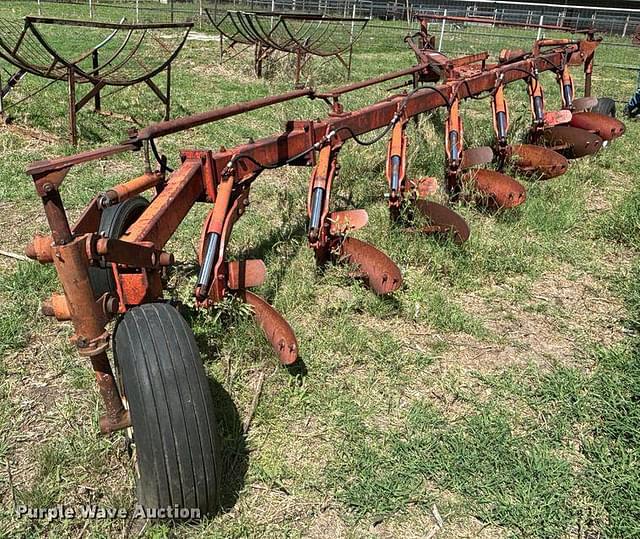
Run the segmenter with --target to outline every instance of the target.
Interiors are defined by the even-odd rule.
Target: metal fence
[[[640,9],[625,9],[613,7],[598,7],[575,5],[561,5],[550,3],[529,3],[482,0],[453,0],[444,2],[436,0],[224,0],[36,0],[39,5],[50,3],[72,3],[86,5],[89,17],[104,8],[113,7],[126,8],[140,16],[151,16],[154,11],[163,15],[172,14],[176,18],[188,18],[195,20],[202,17],[205,8],[220,10],[231,9],[243,9],[267,11],[298,11],[310,13],[317,13],[363,16],[388,20],[411,21],[416,13],[435,13],[442,14],[446,11],[449,15],[483,17],[492,18],[497,21],[505,21],[535,23],[542,17],[556,24],[576,28],[593,27],[603,32],[625,36],[632,32],[640,23]]]
[[[23,3],[31,9],[39,9],[43,15],[58,14],[63,7],[73,3],[76,15],[81,5],[89,18],[117,18],[126,16],[129,21],[150,22],[163,22],[194,21],[200,30],[212,30],[206,19],[205,8],[221,16],[228,10],[275,11],[289,11],[338,15],[346,17],[367,17],[374,18],[365,31],[370,35],[381,32],[396,32],[398,48],[404,47],[402,39],[407,33],[418,30],[414,15],[422,13],[485,18],[486,24],[464,24],[446,21],[434,23],[432,32],[437,38],[438,47],[444,52],[452,55],[486,50],[496,54],[503,48],[529,48],[536,37],[551,36],[554,32],[535,28],[536,25],[556,25],[578,30],[592,27],[608,35],[596,56],[597,72],[608,92],[620,100],[626,100],[636,87],[636,73],[640,64],[640,46],[633,44],[632,35],[640,25],[640,9],[605,8],[571,5],[538,4],[483,0],[453,0],[445,2],[433,0],[280,0],[33,0]],[[529,24],[529,30],[499,27],[501,21]]]

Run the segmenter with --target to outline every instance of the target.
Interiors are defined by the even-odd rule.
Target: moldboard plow
[[[27,248],[28,257],[54,264],[65,293],[47,300],[42,311],[61,320],[71,320],[75,330],[73,340],[80,354],[90,359],[106,411],[99,424],[103,433],[124,429],[135,443],[140,503],[153,507],[179,506],[200,509],[203,513],[216,511],[220,477],[213,404],[193,335],[174,307],[163,302],[164,274],[176,261],[164,247],[195,203],[213,204],[202,228],[198,257],[200,266],[194,290],[196,306],[207,309],[228,296],[236,296],[252,306],[255,317],[282,364],[291,365],[298,359],[298,345],[293,329],[273,307],[249,290],[265,282],[267,268],[261,260],[228,261],[226,250],[235,222],[248,210],[250,189],[263,171],[288,166],[312,167],[307,197],[308,241],[318,264],[343,263],[376,294],[390,294],[402,286],[402,274],[394,262],[377,248],[351,235],[367,224],[367,212],[359,208],[333,212],[331,194],[340,172],[339,156],[350,141],[367,146],[388,136],[386,171],[390,216],[411,232],[444,234],[461,244],[471,235],[468,224],[448,205],[432,200],[441,185],[450,202],[470,199],[497,209],[510,208],[525,202],[525,186],[501,171],[507,161],[530,176],[547,179],[561,174],[568,168],[567,158],[593,153],[625,130],[616,119],[589,112],[578,112],[569,67],[584,65],[586,74],[599,41],[590,36],[581,40],[537,41],[532,51],[504,51],[497,63],[490,64],[486,53],[450,59],[430,49],[428,35],[408,40],[418,57],[418,65],[324,92],[302,89],[155,124],[133,133],[122,144],[33,164],[27,169],[42,200],[51,235],[37,236]],[[331,111],[323,120],[291,120],[280,133],[226,150],[182,150],[180,166],[172,172],[156,147],[156,138],[302,97],[326,101]],[[97,194],[74,224],[69,222],[61,196],[62,184],[72,167],[130,151],[141,151],[146,169],[141,176]],[[448,110],[444,130],[445,166],[443,183],[434,178],[409,179],[407,156],[407,123],[414,117],[443,107]],[[496,141],[494,147],[465,149],[461,104],[468,98],[490,97]],[[530,98],[532,123],[529,143],[509,145],[509,113],[503,90],[507,85],[526,82]],[[358,110],[346,111],[340,101],[343,94],[410,76],[409,88]],[[545,113],[540,73],[553,71],[560,82],[564,109]],[[106,352],[112,343],[118,375],[117,381]],[[152,189],[151,201],[138,195]],[[106,328],[112,319],[119,319],[113,330]],[[150,159],[152,153],[159,163],[155,171]]]

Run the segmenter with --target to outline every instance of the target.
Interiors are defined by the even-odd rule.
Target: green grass
[[[340,266],[317,272],[305,236],[308,168],[289,168],[264,173],[254,185],[250,209],[236,225],[229,250],[232,258],[264,258],[269,278],[258,291],[283,313],[297,333],[304,368],[279,369],[270,347],[246,310],[230,300],[212,312],[184,311],[195,331],[219,410],[225,470],[225,512],[200,523],[173,525],[123,521],[31,521],[13,517],[13,501],[41,506],[88,503],[131,508],[135,502],[132,468],[121,436],[99,437],[96,424],[102,408],[90,368],[67,341],[72,328],[39,315],[40,303],[59,287],[52,267],[0,259],[0,536],[110,536],[119,535],[210,537],[423,537],[435,527],[434,505],[444,520],[437,537],[632,537],[640,535],[638,328],[640,324],[639,260],[640,192],[634,172],[640,167],[638,124],[629,122],[626,135],[598,155],[572,163],[568,174],[547,182],[526,181],[527,203],[514,211],[491,214],[463,204],[456,209],[470,222],[472,237],[464,246],[406,233],[390,224],[384,198],[385,140],[364,149],[348,142],[341,153],[342,171],[333,196],[336,209],[365,207],[371,222],[357,235],[384,250],[401,267],[406,285],[391,298],[376,298]],[[65,85],[56,85],[11,110],[15,123],[60,138],[52,144],[0,127],[0,249],[18,252],[35,233],[47,230],[41,206],[24,168],[31,160],[74,153],[66,143]],[[174,66],[174,117],[291,89],[287,66],[276,66],[268,79],[255,80],[247,56],[219,67],[215,43],[189,42]],[[322,117],[327,113],[322,103],[297,100],[163,139],[159,146],[175,165],[181,148],[217,148],[276,133],[288,119]],[[63,184],[64,201],[74,217],[95,193],[141,172],[140,156],[131,154],[76,168]],[[366,31],[354,52],[354,81],[410,65],[413,59],[401,40],[405,32],[386,25]],[[409,129],[410,177],[442,176],[442,113],[437,112]],[[81,150],[121,141],[132,124],[123,118],[95,115],[87,109],[79,114]],[[162,111],[148,90],[133,87],[103,101],[104,109],[129,114],[141,124],[160,119]],[[464,102],[465,136],[469,146],[492,143],[487,100]],[[195,207],[168,246],[180,261],[192,261],[206,206]],[[514,141],[523,136],[529,117],[525,85],[508,87]],[[627,95],[636,83],[611,70],[596,70],[594,86],[597,95]],[[312,84],[326,88],[343,82],[340,68],[316,63],[309,75]],[[174,295],[189,304],[195,276],[180,267],[170,279]],[[384,85],[345,97],[347,108],[356,108],[387,96]],[[248,435],[241,434],[261,371],[266,372],[262,395]],[[2,2],[0,17],[34,13],[34,2]],[[45,4],[45,15],[86,16],[84,7]],[[554,77],[543,75],[549,109],[559,104]],[[27,78],[8,104],[38,87],[38,80]],[[117,20],[125,10],[98,6],[99,18]],[[479,46],[471,34],[455,43],[464,52]],[[611,62],[616,52],[604,46],[597,58]],[[80,45],[53,35],[70,54]],[[497,37],[481,44],[493,49],[507,44]]]

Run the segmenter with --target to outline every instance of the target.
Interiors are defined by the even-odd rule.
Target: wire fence
[[[596,77],[600,77],[618,100],[625,102],[636,89],[636,73],[640,71],[640,46],[634,43],[633,36],[640,27],[640,9],[601,8],[597,7],[477,0],[473,1],[457,0],[442,2],[432,0],[313,0],[24,0],[25,14],[38,10],[43,15],[64,15],[66,9],[76,17],[86,9],[86,17],[112,20],[126,17],[129,21],[146,22],[169,22],[194,21],[198,30],[214,31],[206,17],[205,8],[216,17],[222,17],[228,10],[295,12],[372,18],[363,36],[376,39],[384,33],[393,35],[393,41],[399,48],[404,47],[403,36],[418,30],[416,14],[427,14],[481,18],[485,20],[484,24],[438,21],[430,25],[430,32],[436,36],[437,47],[449,55],[467,54],[484,50],[497,55],[502,48],[529,48],[536,37],[569,37],[569,33],[543,29],[538,26],[556,25],[573,30],[592,28],[607,35],[596,55]],[[503,22],[526,24],[529,28],[504,28],[499,25]],[[21,1],[12,1],[11,5],[19,5]]]
[[[115,7],[128,9],[139,17],[152,17],[154,12],[165,19],[170,17],[194,20],[204,17],[204,8],[220,11],[243,9],[258,11],[295,11],[307,13],[321,13],[334,15],[378,18],[384,20],[394,20],[411,21],[417,13],[429,13],[462,16],[484,17],[499,21],[535,23],[542,17],[559,25],[577,29],[594,28],[601,32],[625,36],[633,32],[640,24],[640,9],[627,9],[612,7],[598,7],[579,5],[561,5],[550,3],[529,3],[482,0],[453,0],[445,2],[434,0],[346,0],[114,0],[37,0],[40,6],[50,3],[86,5],[88,16],[92,17],[103,8]]]

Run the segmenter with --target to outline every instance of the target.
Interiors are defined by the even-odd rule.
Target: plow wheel
[[[219,504],[220,471],[219,440],[214,411],[213,399],[192,331],[175,308],[165,303],[151,303],[136,307],[127,312],[116,327],[113,346],[124,403],[130,412],[132,428],[128,429],[136,471],[136,484],[139,503],[146,509],[177,507],[187,509],[199,509],[202,516],[217,511]]]
[[[118,239],[129,227],[143,212],[149,204],[148,200],[140,196],[136,196],[125,201],[104,209],[102,213],[98,232],[109,238]],[[106,293],[116,294],[116,284],[111,265],[103,267],[89,267],[89,274],[90,279],[94,292],[95,296],[99,297]]]

